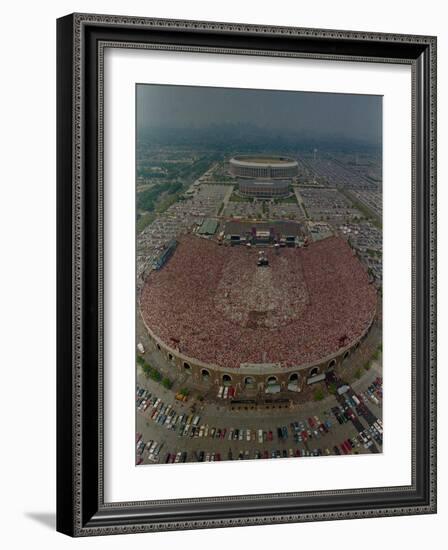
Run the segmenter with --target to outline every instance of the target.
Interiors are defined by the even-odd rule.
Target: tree
[[[164,377],[161,382],[163,386],[167,389],[169,389],[171,388],[173,384],[171,380],[169,378],[165,377]]]
[[[314,399],[315,401],[319,401],[323,400],[324,396],[324,393],[322,389],[320,388],[319,388],[314,391]]]
[[[149,377],[151,373],[151,367],[148,363],[144,362],[142,365],[142,369],[147,378],[148,377]]]
[[[150,372],[150,377],[155,381],[159,382],[162,378],[162,376],[158,370],[154,368],[152,368]]]

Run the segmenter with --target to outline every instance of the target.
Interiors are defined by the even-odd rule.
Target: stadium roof
[[[284,236],[286,235],[303,236],[303,226],[299,223],[292,221],[281,220],[279,221],[261,221],[263,222],[255,221],[250,221],[250,222],[232,219],[232,220],[227,221],[224,228],[225,234],[230,234],[234,235],[238,234],[243,235],[251,232],[253,227],[257,231],[268,231],[273,228],[274,232]]]
[[[264,165],[268,165],[297,164],[297,161],[291,158],[283,156],[263,155],[235,155],[231,160],[231,162],[243,163]]]
[[[203,222],[198,230],[198,233],[202,235],[214,235],[218,226],[218,221],[210,218],[206,218]]]

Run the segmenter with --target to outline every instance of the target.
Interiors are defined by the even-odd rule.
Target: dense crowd
[[[215,242],[188,235],[181,238],[175,253],[162,270],[151,273],[142,292],[141,301],[142,314],[148,326],[169,346],[190,357],[212,364],[236,368],[242,363],[277,363],[283,366],[296,366],[317,361],[356,341],[369,326],[375,313],[376,291],[373,285],[369,285],[367,274],[347,243],[341,238],[333,237],[314,243],[305,248],[264,249],[270,264],[266,267],[257,267],[258,249],[237,246],[233,247],[218,246]]]
[[[289,323],[300,316],[304,307],[308,300],[308,294],[301,265],[297,261],[297,252],[289,249],[276,252],[272,249],[263,249],[263,256],[268,260],[268,267],[258,267],[257,262],[259,251],[242,246],[233,249],[227,255],[214,296],[214,304],[216,309],[228,319],[242,326],[251,328],[264,327],[273,329]]]

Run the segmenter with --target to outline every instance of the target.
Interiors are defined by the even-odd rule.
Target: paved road
[[[299,190],[297,187],[294,187],[294,192],[297,199],[299,205],[302,211],[305,218],[306,219],[308,219],[308,216],[304,206],[304,202]]]

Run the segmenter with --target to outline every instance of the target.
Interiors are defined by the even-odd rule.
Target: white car
[[[258,431],[258,441],[259,443],[263,443],[263,432],[260,428]]]
[[[246,440],[249,441],[251,440],[251,432],[248,428],[246,431]]]

